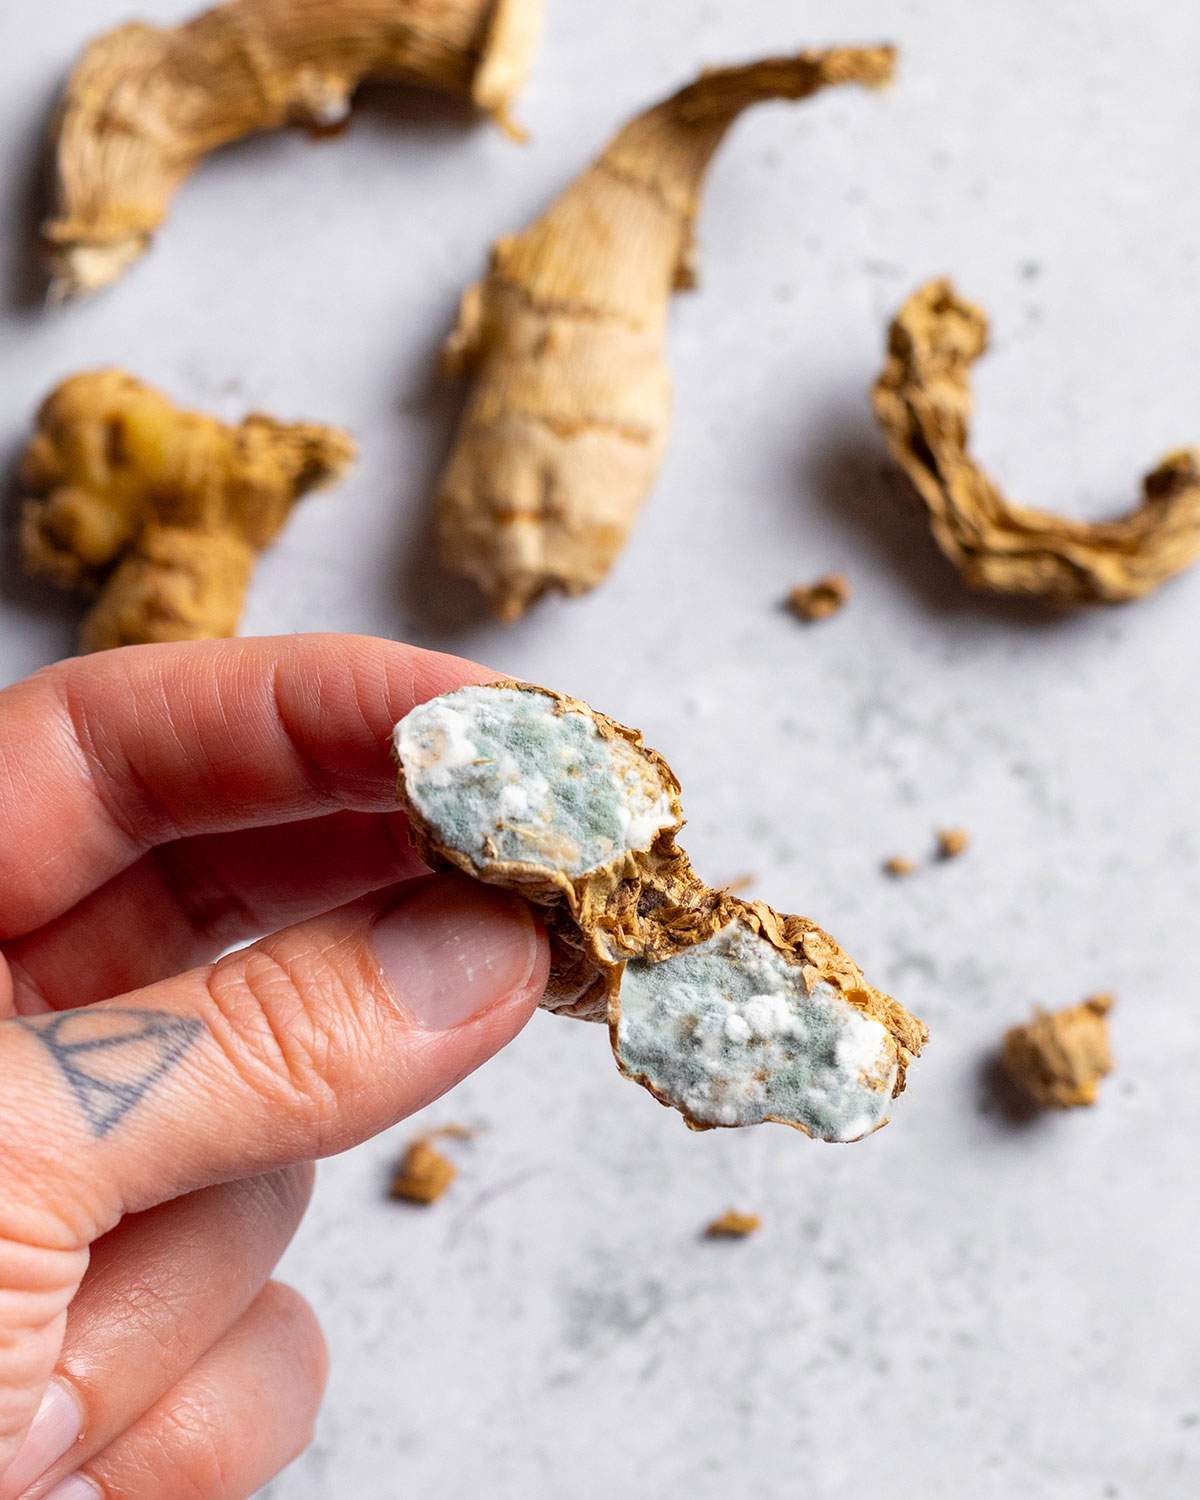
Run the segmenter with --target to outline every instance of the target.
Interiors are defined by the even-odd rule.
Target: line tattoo
[[[94,1136],[105,1137],[177,1064],[204,1028],[201,1020],[161,1011],[114,1008],[83,1009],[44,1016],[15,1018],[15,1023],[35,1035],[53,1057],[82,1111]]]

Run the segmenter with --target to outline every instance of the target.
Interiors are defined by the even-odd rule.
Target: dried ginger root
[[[347,118],[355,89],[366,80],[410,80],[463,95],[507,125],[509,104],[523,83],[540,33],[542,0],[230,0],[172,29],[133,22],[92,40],[67,83],[56,132],[57,206],[43,233],[56,296],[86,295],[114,281],[145,252],[178,189],[208,152],[249,135],[298,123],[326,129]]]
[[[937,855],[940,860],[947,861],[961,857],[970,848],[970,834],[966,829],[955,827],[938,829],[936,836]]]
[[[1097,1100],[1100,1081],[1112,1071],[1113,1063],[1109,1043],[1107,1017],[1115,1002],[1110,994],[1093,996],[1079,1005],[1054,1012],[1039,1011],[1032,1022],[1012,1028],[1005,1035],[1000,1061],[1006,1075],[1032,1102],[1043,1108],[1068,1108],[1093,1105]]]
[[[656,476],[666,444],[670,417],[670,378],[663,352],[671,291],[693,284],[693,228],[706,169],[724,134],[745,107],[772,98],[801,99],[837,83],[883,86],[893,74],[894,50],[878,47],[816,51],[710,72],[629,122],[594,163],[525,231],[495,243],[487,276],[464,294],[457,327],[444,348],[447,370],[471,372],[474,383],[437,497],[438,525],[446,564],[481,587],[499,618],[512,621],[551,589],[575,596],[595,586],[609,571]]]
[[[393,1176],[390,1191],[391,1198],[427,1205],[437,1201],[451,1185],[459,1173],[453,1162],[432,1143],[440,1139],[468,1139],[473,1132],[460,1125],[447,1125],[421,1135],[409,1144]]]
[[[175,407],[164,395],[117,369],[80,374],[62,383],[43,403],[19,473],[26,496],[22,506],[18,543],[24,570],[61,588],[99,595],[82,626],[81,649],[89,651],[136,643],[222,637],[234,634],[256,555],[277,536],[299,497],[339,476],[356,456],[352,438],[334,427],[284,423],[253,413],[236,426]]]
[[[866,982],[858,966],[814,923],[704,885],[674,839],[683,822],[677,780],[662,757],[644,746],[640,735],[573,699],[525,684],[505,681],[457,690],[416,707],[394,730],[400,800],[408,814],[414,843],[425,861],[519,893],[539,908],[550,934],[554,960],[545,1008],[607,1025],[618,1068],[699,1129],[778,1121],[825,1140],[855,1141],[885,1124],[890,1100],[902,1091],[907,1067],[927,1039],[924,1024]]]
[[[1150,592],[1200,557],[1200,447],[1169,454],[1143,481],[1144,497],[1139,507],[1120,519],[1092,524],[1009,503],[968,453],[972,400],[970,370],[987,346],[988,324],[984,311],[961,299],[950,282],[939,279],[910,296],[891,326],[887,363],[874,391],[874,407],[892,453],[926,505],[938,546],[972,587],[1029,596],[1068,606],[1127,602]]]

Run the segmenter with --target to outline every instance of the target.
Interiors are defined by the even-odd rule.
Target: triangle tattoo
[[[104,1137],[170,1072],[204,1028],[200,1020],[167,1012],[102,1007],[63,1012],[49,1017],[22,1017],[18,1023],[38,1037],[58,1065],[95,1136]]]

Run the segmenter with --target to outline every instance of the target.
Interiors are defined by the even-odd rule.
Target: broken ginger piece
[[[168,211],[175,193],[208,152],[246,136],[299,122],[325,132],[348,118],[355,89],[366,80],[403,80],[426,84],[466,97],[517,136],[508,108],[523,83],[540,34],[541,0],[229,0],[171,29],[133,21],[97,37],[88,45],[68,81],[56,123],[56,209],[42,232],[57,298],[88,294],[114,281],[145,252]]]
[[[988,322],[984,311],[959,297],[951,282],[938,279],[909,297],[891,326],[886,365],[874,389],[874,408],[892,454],[925,504],[936,543],[971,587],[1033,597],[1061,606],[1122,603],[1144,596],[1200,557],[1200,446],[1171,452],[1144,480],[1142,504],[1119,519],[1099,523],[1074,520],[1009,502],[971,456],[969,445],[972,409],[971,368],[988,346]]]
[[[417,850],[430,868],[450,869],[519,894],[536,906],[551,938],[552,966],[543,1008],[606,1024],[618,1069],[699,1130],[777,1121],[825,1141],[853,1142],[881,1128],[928,1033],[921,1022],[867,982],[857,964],[815,923],[705,885],[674,838],[683,824],[679,784],[665,761],[637,733],[574,699],[517,681],[460,688],[417,706],[394,727],[399,794]]]
[[[1112,1071],[1113,1063],[1109,1042],[1107,1017],[1115,1002],[1111,994],[1098,994],[1073,1007],[1054,1012],[1037,1011],[1033,1021],[1010,1029],[1005,1035],[1001,1055],[1002,1069],[1015,1086],[1038,1107],[1062,1109],[1093,1105],[1097,1100],[1100,1081]]]
[[[890,876],[897,879],[906,878],[916,873],[917,866],[914,861],[904,856],[890,856],[884,863],[884,871]]]
[[[851,598],[851,588],[848,577],[843,573],[828,574],[808,585],[799,585],[792,589],[787,598],[788,608],[800,619],[811,622],[823,620],[838,612]]]
[[[721,1238],[745,1238],[760,1230],[762,1221],[760,1215],[732,1210],[728,1210],[710,1223],[705,1229],[705,1237],[714,1239]]]
[[[938,858],[944,861],[961,857],[970,847],[970,833],[963,828],[953,827],[938,830],[936,836]]]
[[[392,1178],[390,1193],[391,1198],[427,1205],[437,1201],[447,1190],[458,1175],[457,1166],[433,1144],[438,1139],[468,1139],[473,1132],[462,1126],[447,1125],[421,1135],[409,1144]]]
[[[174,406],[165,396],[118,369],[80,374],[62,383],[43,403],[18,475],[25,495],[19,523],[19,552],[26,573],[56,586],[98,596],[82,627],[81,648],[89,652],[127,644],[225,637],[234,634],[257,554],[278,535],[297,500],[309,490],[337,479],[355,457],[355,442],[340,429],[303,423],[288,424],[254,413],[235,426]]]
[[[488,273],[462,297],[458,324],[444,348],[446,369],[470,374],[473,383],[435,503],[444,563],[479,586],[500,619],[513,622],[550,590],[578,596],[594,587],[608,574],[658,473],[670,426],[670,377],[663,351],[671,293],[694,283],[694,229],[707,167],[729,128],[744,108],[769,99],[803,99],[833,84],[885,85],[892,77],[895,53],[889,46],[817,50],[705,72],[691,84],[630,120],[599,156],[531,226],[494,244]]]

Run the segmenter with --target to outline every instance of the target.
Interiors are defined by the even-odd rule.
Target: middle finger
[[[301,1166],[199,1191],[124,1221],[94,1245],[89,1270],[70,1309],[65,1340],[54,1379],[66,1384],[68,1403],[52,1392],[43,1410],[57,1404],[55,1417],[32,1428],[32,1441],[0,1483],[0,1500],[8,1500],[36,1480],[35,1496],[105,1448],[171,1389],[251,1306],[295,1232],[311,1192],[312,1167]],[[81,1420],[81,1436],[73,1437],[68,1423],[72,1403]]]

